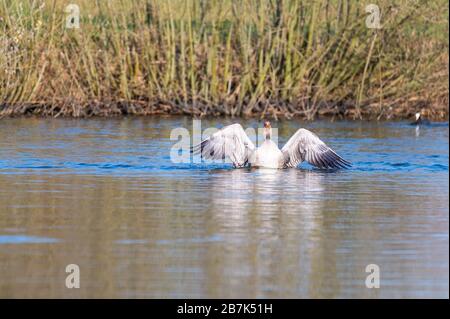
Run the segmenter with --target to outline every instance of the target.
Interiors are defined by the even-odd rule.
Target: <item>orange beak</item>
[[[269,121],[265,121],[264,124],[264,128],[271,128],[271,125]]]

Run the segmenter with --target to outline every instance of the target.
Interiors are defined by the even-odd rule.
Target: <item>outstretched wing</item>
[[[345,160],[330,148],[313,133],[305,129],[299,129],[288,141],[282,149],[282,151],[284,158],[284,167],[295,167],[302,162],[306,160],[309,163],[319,168],[327,169],[334,168],[347,168],[351,166],[351,163]]]
[[[249,162],[249,158],[255,149],[254,145],[248,137],[241,125],[236,123],[225,127],[213,134],[196,146],[192,147],[191,152],[195,154],[199,154],[203,157],[209,159],[225,159],[226,157],[230,159],[235,167],[243,167]]]

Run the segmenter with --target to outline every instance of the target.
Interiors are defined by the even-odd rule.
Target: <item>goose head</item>
[[[272,130],[271,126],[270,121],[266,120],[265,122],[264,120],[264,136],[266,140],[272,139],[271,138]]]

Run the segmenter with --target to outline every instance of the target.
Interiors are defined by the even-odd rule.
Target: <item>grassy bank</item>
[[[379,119],[384,118],[409,117],[421,108],[433,119],[448,118],[448,4],[444,1],[375,1],[381,11],[381,30],[366,27],[365,4],[358,1],[332,0],[313,1],[283,0],[74,0],[80,10],[80,28],[66,28],[66,1],[0,0],[0,117],[30,114],[49,116],[105,116],[127,114],[175,113],[179,114],[284,117],[300,116],[310,119],[320,116]]]

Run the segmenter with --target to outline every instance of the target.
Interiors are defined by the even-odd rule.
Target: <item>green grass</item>
[[[264,116],[282,117],[301,116],[311,120],[319,115],[382,118],[395,116],[406,117],[423,107],[436,117],[446,117],[448,113],[448,4],[443,1],[376,1],[380,8],[382,29],[370,29],[366,27],[365,5],[358,1],[240,0],[109,0],[77,0],[81,13],[79,29],[65,29],[65,1],[0,1],[0,115],[35,114],[55,116],[76,116],[130,114],[176,113],[199,115]]]

